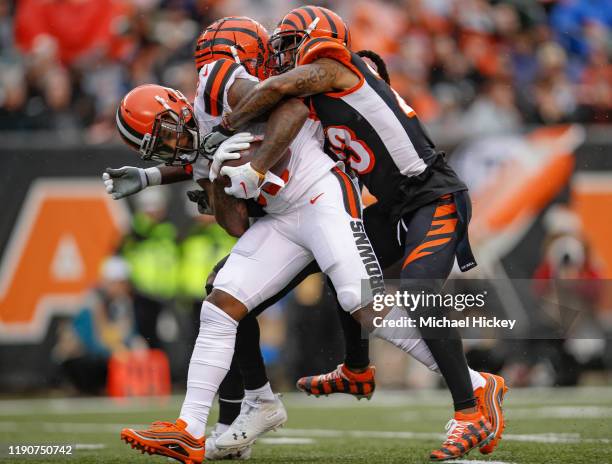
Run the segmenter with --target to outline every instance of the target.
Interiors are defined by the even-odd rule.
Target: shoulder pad
[[[199,80],[199,84],[205,106],[205,112],[213,116],[220,116],[223,112],[226,86],[232,74],[241,67],[239,64],[229,59],[221,59],[205,65],[200,69]]]
[[[299,47],[297,58],[297,65],[303,65],[311,63],[316,60],[322,58],[328,58],[336,60],[344,64],[350,63],[351,57],[351,53],[341,41],[336,39],[324,37],[315,37],[307,40]]]

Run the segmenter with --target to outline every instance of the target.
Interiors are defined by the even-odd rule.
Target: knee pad
[[[200,316],[201,325],[204,325],[209,328],[219,332],[222,334],[225,332],[236,333],[238,324],[239,323],[221,309],[215,305],[205,300],[202,305]]]
[[[363,306],[361,299],[361,290],[359,285],[348,285],[336,289],[338,302],[345,311],[351,313]]]

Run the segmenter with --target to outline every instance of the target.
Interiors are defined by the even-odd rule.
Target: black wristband
[[[229,137],[235,134],[236,131],[232,129],[228,128],[221,123],[213,127],[212,132],[217,132]]]

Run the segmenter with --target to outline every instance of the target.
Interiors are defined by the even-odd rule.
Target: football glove
[[[102,175],[102,179],[105,185],[106,190],[115,200],[123,198],[138,192],[147,187],[149,183],[145,169],[135,167],[125,166],[117,169],[107,168]]]
[[[247,132],[241,132],[230,137],[220,144],[217,150],[215,151],[209,173],[209,179],[212,183],[218,177],[222,164],[228,160],[239,159],[241,155],[237,152],[249,149],[250,144],[254,139],[253,135]]]
[[[214,215],[214,212],[210,204],[209,198],[207,192],[204,190],[197,190],[187,191],[186,194],[189,200],[197,204],[199,214]]]
[[[226,128],[221,124],[217,124],[219,125],[214,126],[209,134],[202,138],[200,145],[200,149],[203,153],[206,158],[211,159],[214,153],[222,142],[223,142],[235,134],[235,131],[231,129]]]
[[[251,167],[251,162],[235,167],[225,166],[221,168],[220,173],[221,176],[228,176],[231,181],[231,185],[224,188],[225,193],[234,197],[244,199],[255,198],[259,196],[261,186],[265,177],[265,176]]]

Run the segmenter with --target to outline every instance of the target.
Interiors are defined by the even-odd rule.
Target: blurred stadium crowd
[[[519,178],[526,180],[519,187],[530,194],[540,187],[531,170],[549,159],[524,140],[508,140],[527,126],[556,125],[571,122],[609,124],[612,107],[612,2],[603,0],[333,0],[312,2],[337,10],[350,24],[354,50],[372,49],[385,58],[393,84],[432,132],[457,142],[500,134],[467,154],[470,177],[502,180],[507,187]],[[55,140],[78,134],[79,141],[99,145],[118,140],[114,122],[117,103],[134,86],[154,82],[177,88],[191,99],[195,93],[196,74],[192,56],[195,38],[206,25],[224,15],[251,15],[271,30],[284,12],[305,2],[280,0],[7,0],[0,0],[0,138],[13,131],[24,144],[30,131],[49,131]],[[172,212],[160,190],[148,189],[130,201],[133,211],[131,227],[102,269],[99,283],[91,289],[74,317],[67,318],[59,326],[51,355],[78,391],[100,391],[104,388],[109,357],[142,347],[161,348],[168,354],[173,379],[182,386],[202,298],[202,284],[215,263],[228,252],[234,242],[209,217]],[[261,315],[263,351],[277,389],[289,388],[298,376],[332,369],[342,349],[332,297],[326,293],[321,276],[309,279],[280,304],[298,310],[271,310]],[[488,341],[466,343],[473,367],[495,372],[505,368],[513,385],[576,384],[584,371],[611,369],[612,343],[601,341],[612,333],[612,324],[594,323],[603,334],[596,342],[571,348],[562,340],[504,343],[500,351]],[[514,259],[530,261],[521,277],[552,278],[559,276],[597,281],[602,275],[590,256],[590,246],[575,212],[560,215],[558,211],[545,216],[542,247],[534,242]],[[421,370],[407,378],[402,359],[373,342],[373,359],[384,359],[377,369],[388,386],[432,385],[437,380]],[[559,192],[568,202],[567,186],[574,167],[572,160],[565,178],[528,212],[535,222]],[[600,290],[579,296],[590,314],[600,306]],[[491,170],[505,158],[510,160],[510,177],[495,177]],[[487,232],[496,237],[515,224],[511,221]],[[488,205],[507,205],[506,198],[497,203],[485,190]],[[540,297],[548,297],[549,289],[540,289]],[[609,235],[609,225],[600,227]]]
[[[387,60],[393,84],[428,125],[436,126],[457,137],[518,130],[523,124],[552,124],[564,122],[608,122],[612,103],[612,67],[609,61],[612,18],[612,3],[601,0],[430,0],[364,0],[350,1],[333,0],[318,2],[338,11],[350,23],[355,49],[368,48],[377,51]],[[0,130],[41,129],[65,131],[86,128],[88,143],[101,143],[115,137],[114,110],[122,95],[136,85],[154,82],[176,87],[191,97],[195,92],[195,69],[192,62],[193,41],[206,25],[223,15],[250,15],[272,29],[282,13],[297,4],[284,0],[21,0],[0,0]]]

